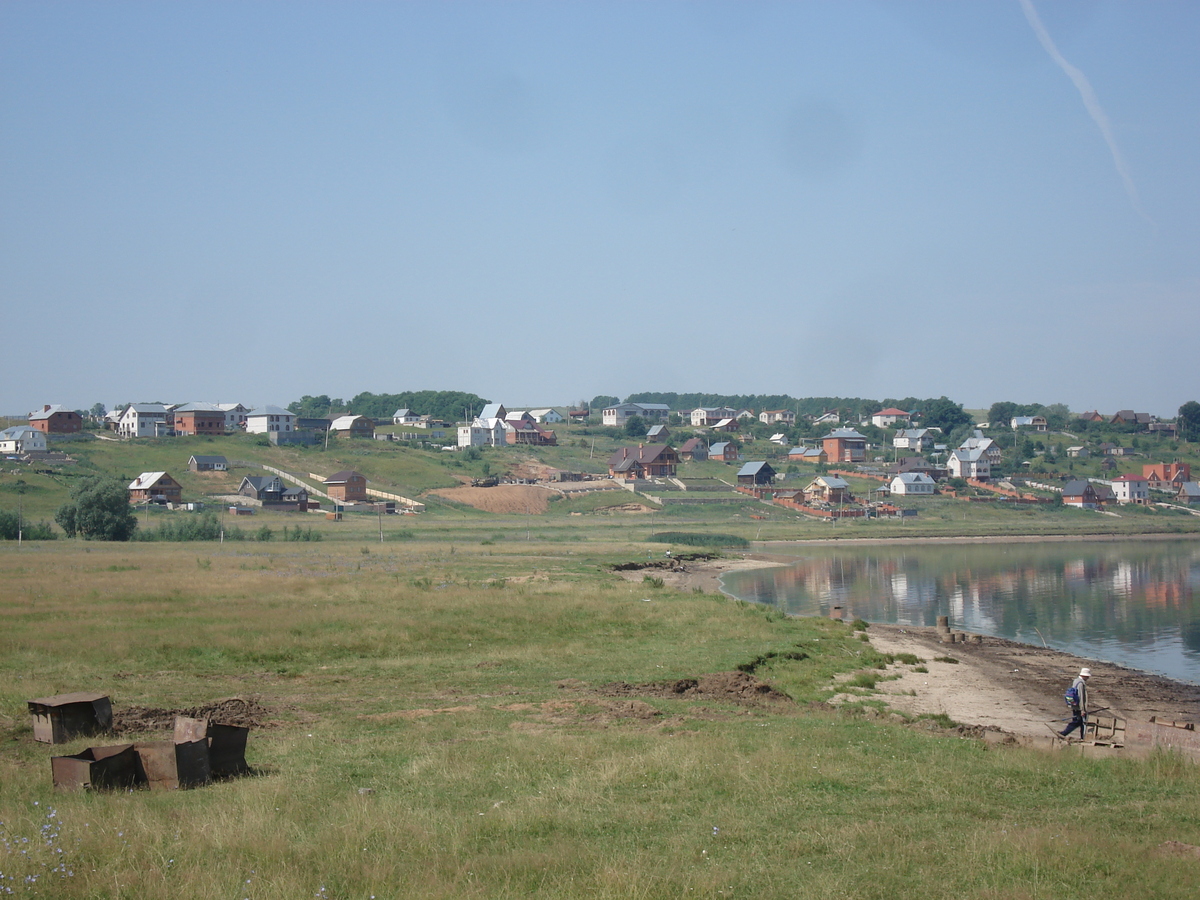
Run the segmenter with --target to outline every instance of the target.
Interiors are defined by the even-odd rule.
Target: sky
[[[0,413],[136,401],[287,403],[302,396],[459,389],[511,405],[564,405],[601,394],[659,391],[891,398],[946,396],[973,409],[1004,400],[1171,415],[1200,391],[1200,3],[1017,0],[910,2],[211,2],[206,2],[0,3],[0,347]]]

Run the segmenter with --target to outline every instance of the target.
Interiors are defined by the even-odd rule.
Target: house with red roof
[[[911,422],[911,414],[906,411],[898,409],[893,407],[884,409],[877,412],[871,416],[871,423],[877,427],[892,427],[898,422],[903,422],[906,428]]]

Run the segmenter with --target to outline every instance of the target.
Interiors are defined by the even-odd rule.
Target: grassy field
[[[859,707],[837,712],[822,705],[838,680],[862,673],[861,685],[918,660],[882,660],[845,624],[785,617],[714,594],[684,593],[616,577],[607,566],[662,551],[590,519],[585,541],[512,539],[513,516],[487,534],[427,535],[452,521],[431,516],[407,539],[373,544],[367,527],[320,544],[87,544],[63,541],[0,547],[0,892],[15,896],[79,898],[499,898],[534,896],[560,898],[1079,898],[1105,894],[1153,897],[1194,897],[1196,860],[1157,854],[1163,841],[1200,842],[1197,769],[1165,755],[1146,762],[1089,760],[986,746],[944,730],[937,721],[908,722],[881,712],[865,686]],[[256,775],[183,792],[55,793],[48,757],[97,742],[81,740],[55,748],[33,742],[25,700],[81,688],[109,692],[118,712],[134,704],[179,709],[233,696],[253,698],[266,710],[247,751]],[[646,687],[606,691],[613,681],[643,686],[740,668],[788,695],[780,701],[745,706],[724,693],[688,700]]]

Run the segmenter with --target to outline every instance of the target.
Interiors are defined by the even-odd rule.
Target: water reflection
[[[727,573],[722,584],[732,596],[776,606],[795,615],[826,615],[838,605],[850,615],[874,622],[933,626],[938,615],[949,615],[956,627],[1039,645],[1043,642],[1071,652],[1200,683],[1200,545],[1194,540],[1155,542],[951,545],[910,547],[810,548],[792,566]]]

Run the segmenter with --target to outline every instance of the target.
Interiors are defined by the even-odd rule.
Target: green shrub
[[[651,535],[647,538],[648,542],[675,544],[690,546],[708,546],[713,547],[748,548],[750,544],[749,540],[736,535],[717,533],[662,532]]]

